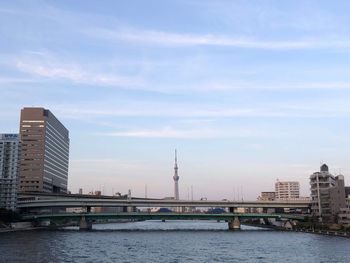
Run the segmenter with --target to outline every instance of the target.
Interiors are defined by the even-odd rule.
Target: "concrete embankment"
[[[322,230],[302,229],[287,229],[277,226],[273,225],[257,224],[244,223],[244,225],[258,227],[265,228],[278,231],[287,231],[298,232],[314,234],[323,235],[333,236],[346,237],[350,238],[350,233],[348,232],[339,231],[331,230]]]
[[[21,231],[29,231],[43,229],[48,228],[44,226],[32,226],[34,225],[30,222],[14,222],[16,223],[12,223],[9,225],[4,225],[2,226],[4,227],[0,228],[0,233],[16,232]]]
[[[340,231],[328,230],[316,230],[302,229],[298,229],[296,230],[292,230],[290,231],[299,232],[315,234],[324,235],[332,236],[347,237],[349,238],[350,237],[350,233]]]

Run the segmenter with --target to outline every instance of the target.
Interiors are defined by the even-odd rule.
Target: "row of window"
[[[20,181],[21,184],[26,183],[27,184],[32,183],[36,183],[37,184],[40,182],[38,181],[31,181],[25,180],[27,181]]]

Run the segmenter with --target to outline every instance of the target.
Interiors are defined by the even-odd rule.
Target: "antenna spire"
[[[177,167],[177,149],[175,149],[175,167]]]

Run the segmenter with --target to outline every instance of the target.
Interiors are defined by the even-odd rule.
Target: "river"
[[[350,238],[336,237],[294,232],[280,232],[243,226],[241,231],[233,232],[227,230],[227,223],[208,221],[146,221],[142,222],[119,223],[94,225],[92,231],[80,231],[74,227],[69,227],[62,230],[47,230],[0,233],[0,262],[95,262],[187,262],[297,262],[301,263],[314,262],[350,262]]]

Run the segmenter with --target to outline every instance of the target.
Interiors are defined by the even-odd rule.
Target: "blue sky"
[[[321,162],[328,162],[333,173],[350,174],[349,156],[350,152],[350,26],[350,1],[209,1],[199,0],[165,1],[14,1],[0,1],[0,132],[18,132],[20,109],[25,106],[42,106],[51,110],[70,131],[71,145],[69,188],[75,193],[81,186],[85,191],[102,190],[107,194],[118,191],[125,194],[130,187],[134,195],[143,196],[146,183],[149,196],[161,197],[173,195],[173,154],[176,147],[179,154],[180,196],[187,199],[189,187],[193,185],[195,198],[232,199],[242,187],[244,199],[255,199],[261,191],[273,190],[275,179],[300,181],[303,195],[309,195],[308,176],[319,168]]]

